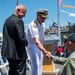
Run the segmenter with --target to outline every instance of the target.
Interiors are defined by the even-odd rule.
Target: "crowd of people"
[[[74,65],[75,59],[75,33],[74,33],[70,35],[66,38],[65,39],[64,46],[65,44],[64,50],[65,48],[66,47],[69,53],[67,56],[67,58],[61,57],[60,58],[61,54],[62,56],[63,50],[60,46],[56,46],[56,56],[53,56],[50,52],[45,49],[43,45],[44,45],[44,31],[45,23],[44,23],[45,21],[48,17],[48,10],[46,9],[41,9],[37,10],[36,17],[29,25],[27,32],[26,34],[24,31],[24,23],[22,19],[26,14],[27,9],[26,8],[24,5],[20,4],[18,4],[15,9],[14,13],[9,17],[6,19],[3,27],[3,41],[1,55],[4,57],[6,57],[9,63],[9,73],[7,74],[12,75],[26,75],[26,64],[27,54],[25,46],[26,48],[27,46],[28,53],[30,57],[31,65],[31,69],[32,75],[42,75],[42,64],[43,54],[49,59],[51,59],[56,63],[64,65],[64,66],[63,70],[61,74],[64,75],[75,75],[75,63]],[[58,56],[60,57],[57,57]]]
[[[65,46],[58,46],[58,44],[56,44],[55,47],[55,55],[61,57],[66,57],[67,55],[67,50]]]

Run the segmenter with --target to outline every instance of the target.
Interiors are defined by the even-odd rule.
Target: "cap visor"
[[[42,15],[40,15],[44,18],[48,18],[48,16]]]

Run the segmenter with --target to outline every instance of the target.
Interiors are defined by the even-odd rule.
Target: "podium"
[[[58,75],[60,73],[60,69],[57,68],[59,67],[55,64],[54,63],[52,60],[45,57],[43,59],[43,69],[42,74],[45,75]],[[59,41],[59,38],[56,36],[52,35],[50,36],[45,36],[44,41],[44,46],[46,49],[46,50],[51,52],[53,56],[55,53],[54,45]]]

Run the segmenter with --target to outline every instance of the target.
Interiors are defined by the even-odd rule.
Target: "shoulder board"
[[[37,22],[34,22],[33,25],[35,28],[37,24]]]

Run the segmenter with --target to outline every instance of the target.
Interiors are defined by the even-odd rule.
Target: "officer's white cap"
[[[37,12],[38,15],[39,13],[42,17],[47,18],[48,16],[48,9],[38,9]]]

